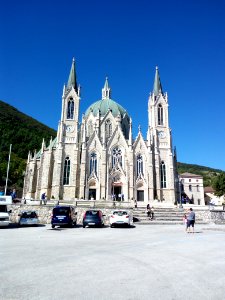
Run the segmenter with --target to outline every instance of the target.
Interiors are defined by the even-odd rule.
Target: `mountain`
[[[56,130],[52,129],[32,118],[22,113],[15,108],[6,103],[0,100],[0,137],[1,135],[0,144],[0,152],[5,151],[9,152],[9,145],[12,144],[12,151],[20,157],[26,159],[29,151],[33,151],[36,149],[38,150],[41,146],[43,138],[47,141],[49,141],[51,137],[56,137]]]
[[[40,150],[43,138],[48,142],[52,136],[52,138],[56,138],[56,131],[17,110],[17,109],[6,103],[2,101],[0,101],[0,173],[0,186],[5,186],[5,182],[7,171],[7,166],[10,144],[12,144],[12,150],[10,163],[9,176],[8,175],[9,180],[8,184],[11,188],[13,187],[17,188],[22,188],[23,184],[23,176],[25,169],[26,161],[29,151]]]
[[[12,150],[10,164],[8,185],[10,189],[15,188],[21,193],[23,185],[23,178],[26,165],[26,161],[29,151],[40,150],[43,138],[48,142],[52,136],[53,140],[56,136],[56,131],[17,110],[17,109],[2,101],[0,101],[0,176],[0,186],[4,189],[7,171],[7,166],[10,144],[12,144]],[[220,170],[202,166],[183,163],[178,162],[178,170],[179,174],[186,172],[202,175],[204,179],[204,185],[207,186],[211,185],[211,179],[223,171]]]

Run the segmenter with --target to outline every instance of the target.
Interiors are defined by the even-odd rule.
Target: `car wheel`
[[[83,223],[83,228],[85,228],[86,227]]]
[[[55,228],[55,225],[52,225],[52,228]]]
[[[110,224],[110,227],[113,228],[113,226],[114,225]]]
[[[75,221],[74,224],[75,227],[77,225],[77,221]]]

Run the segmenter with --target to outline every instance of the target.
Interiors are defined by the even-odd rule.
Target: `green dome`
[[[119,115],[124,116],[122,115],[126,114],[128,115],[126,110],[120,105],[113,100],[111,99],[103,99],[98,101],[97,101],[94,103],[87,109],[85,114],[86,116],[91,112],[95,115],[93,116],[97,116],[99,109],[102,117],[103,116],[109,111],[110,109],[114,117],[118,116]]]

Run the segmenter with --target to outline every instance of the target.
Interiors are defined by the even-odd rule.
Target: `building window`
[[[92,154],[91,152],[90,159],[90,175],[92,174],[96,174],[97,176],[97,155],[94,151]]]
[[[137,174],[136,172],[137,177],[141,175],[143,175],[143,159],[141,155],[139,154],[137,157],[137,161],[136,168]]]
[[[70,98],[68,102],[67,109],[67,119],[73,119],[74,117],[74,102],[72,98]]]
[[[63,185],[67,185],[69,184],[70,168],[70,161],[69,157],[67,157],[65,158],[64,167],[64,172],[63,181]]]
[[[164,161],[162,161],[161,164],[160,168],[161,182],[161,188],[166,188],[166,167]]]
[[[110,137],[112,134],[112,124],[110,120],[108,120],[110,119],[106,120],[105,127],[106,138],[110,138]]]
[[[122,168],[122,152],[120,148],[117,147],[113,149],[112,156],[112,167],[113,167],[119,164]]]
[[[161,104],[159,104],[158,107],[158,125],[163,125],[164,124],[163,115],[163,108]]]
[[[189,185],[189,190],[191,193],[192,189],[192,185]]]
[[[189,182],[191,182],[191,179],[189,179]]]
[[[197,192],[199,192],[200,191],[199,186],[198,184],[197,186]]]

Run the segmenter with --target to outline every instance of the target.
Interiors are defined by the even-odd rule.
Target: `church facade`
[[[120,200],[147,203],[155,200],[169,204],[174,204],[176,197],[176,180],[177,176],[176,165],[176,154],[173,150],[171,130],[169,126],[168,95],[163,92],[158,69],[156,67],[153,89],[146,104],[146,116],[148,123],[147,137],[145,139],[140,130],[135,140],[132,136],[132,120],[127,111],[118,103],[112,99],[107,77],[102,92],[102,98],[91,105],[82,116],[80,124],[80,88],[77,83],[75,65],[75,61],[73,60],[67,85],[63,88],[61,119],[58,126],[57,137],[47,145],[43,139],[40,151],[33,154],[29,153],[24,181],[23,196],[27,198],[40,199],[42,193],[46,193],[48,199],[52,198],[68,200],[75,199],[93,199],[105,201]]]

